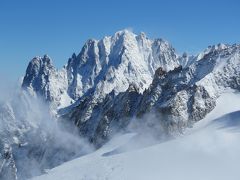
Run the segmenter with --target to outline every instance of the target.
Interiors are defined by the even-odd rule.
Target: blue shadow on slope
[[[221,118],[218,118],[214,120],[210,123],[210,126],[216,126],[220,129],[223,129],[227,128],[232,131],[235,132],[240,132],[240,111],[237,111],[230,113],[220,117]]]
[[[162,143],[172,139],[173,138],[167,138],[160,140],[155,139],[148,136],[149,137],[142,137],[145,135],[140,135],[138,134],[130,139],[130,141],[123,145],[111,151],[107,152],[101,155],[105,157],[119,154],[130,151],[136,150],[140,148],[143,148],[148,147],[153,145]],[[213,126],[217,128],[218,129],[227,129],[233,132],[240,132],[240,111],[236,111],[222,116],[212,121],[211,122],[208,126]]]

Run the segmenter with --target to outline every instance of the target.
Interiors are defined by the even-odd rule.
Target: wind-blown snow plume
[[[7,89],[11,93],[10,95],[1,89],[0,92],[1,96],[4,95],[1,99],[0,108],[0,134],[1,138],[0,143],[0,179],[6,179],[11,180],[20,179],[24,179],[44,173],[45,169],[52,168],[66,161],[92,151],[94,149],[85,140],[80,138],[75,127],[73,126],[65,126],[63,123],[58,121],[50,114],[48,105],[36,97],[29,96],[27,92],[17,88],[17,90]]]

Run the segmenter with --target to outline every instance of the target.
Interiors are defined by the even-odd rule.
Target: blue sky
[[[220,42],[227,43],[240,43],[240,0],[234,0],[223,1],[219,0],[200,0],[196,1],[192,0],[127,0],[20,0],[0,0],[0,75],[3,77],[10,77],[15,79],[24,74],[27,64],[34,56],[47,54],[53,59],[55,66],[60,67],[64,65],[73,52],[79,53],[83,44],[87,39],[92,38],[99,39],[106,35],[110,35],[119,30],[126,28],[130,28],[137,33],[144,31],[151,38],[161,37],[171,42],[179,53],[186,51],[192,53],[196,53],[204,49],[209,45],[216,44]]]

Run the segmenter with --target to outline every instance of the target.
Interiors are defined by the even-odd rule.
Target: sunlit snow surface
[[[168,180],[240,180],[240,174],[239,168],[240,160],[240,94],[228,93],[223,95],[218,99],[216,108],[204,119],[198,123],[192,128],[186,131],[185,135],[181,137],[161,143],[157,142],[153,145],[145,147],[146,139],[142,141],[140,140],[132,141],[136,134],[127,134],[117,137],[100,149],[93,153],[66,163],[47,172],[48,173],[39,177],[35,177],[34,180],[124,180],[160,180],[158,179]],[[137,149],[132,147],[136,147],[141,144],[145,146]]]

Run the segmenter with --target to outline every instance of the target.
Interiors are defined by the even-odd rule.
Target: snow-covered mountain
[[[118,94],[113,91],[101,100],[97,99],[93,96],[82,97],[79,105],[73,108],[63,116],[66,119],[71,120],[80,128],[80,132],[85,136],[89,137],[96,145],[101,145],[111,137],[117,131],[127,130],[130,124],[134,122],[138,123],[143,121],[147,126],[151,126],[155,128],[159,126],[158,132],[168,136],[174,136],[183,132],[186,127],[191,127],[193,123],[202,119],[210,112],[214,109],[217,97],[230,88],[239,91],[240,85],[240,49],[239,45],[228,45],[219,44],[219,45],[210,47],[190,61],[186,67],[180,65],[173,70],[167,71],[160,66],[156,71],[154,78],[149,88],[142,93],[136,84],[130,85],[127,91]],[[156,117],[146,118],[144,116],[155,114]]]
[[[23,79],[21,91],[6,102],[1,103],[0,110],[1,132],[0,149],[1,153],[0,164],[0,177],[16,179],[16,176],[24,178],[43,173],[45,168],[51,168],[65,161],[87,152],[89,146],[82,138],[86,139],[97,148],[101,147],[116,134],[124,132],[134,132],[142,136],[153,136],[158,139],[172,138],[184,133],[187,127],[191,127],[214,110],[218,97],[229,90],[240,91],[240,45],[229,45],[221,44],[210,46],[201,53],[195,56],[190,56],[185,53],[178,55],[175,50],[168,42],[161,39],[150,40],[143,32],[137,35],[127,30],[117,32],[112,36],[97,40],[91,39],[86,42],[78,55],[74,53],[65,66],[60,70],[54,67],[50,56],[36,57],[30,61]],[[58,127],[60,125],[72,130],[76,129],[78,136],[73,134]],[[43,99],[47,104],[47,109],[42,109],[42,105],[37,98]],[[27,168],[34,164],[35,170],[28,173]]]
[[[148,39],[144,33],[137,35],[127,30],[123,30],[110,37],[106,37],[101,40],[88,40],[78,55],[73,54],[66,65],[60,70],[56,70],[53,66],[48,56],[34,58],[30,63],[23,81],[23,87],[33,94],[37,94],[41,95],[54,106],[52,109],[60,109],[59,114],[68,121],[72,121],[75,125],[79,127],[81,135],[88,138],[91,142],[100,145],[106,141],[110,135],[119,130],[123,130],[131,124],[133,119],[141,119],[148,114],[152,114],[157,113],[158,118],[153,118],[160,124],[162,133],[168,135],[173,135],[181,133],[185,128],[190,126],[195,122],[200,120],[215,107],[215,102],[217,97],[228,88],[239,90],[239,69],[240,49],[239,45],[227,45],[221,44],[210,46],[201,53],[196,56],[189,56],[185,53],[181,56],[177,55],[173,47],[167,42],[161,39],[152,40]],[[155,123],[146,121],[145,124],[150,124]]]
[[[123,30],[110,37],[105,37],[101,40],[97,40],[91,39],[87,41],[78,55],[73,54],[66,65],[61,70],[57,70],[53,65],[51,60],[46,54],[43,58],[39,57],[36,57],[30,62],[25,75],[22,86],[28,89],[33,94],[40,94],[48,101],[53,103],[55,108],[65,107],[76,101],[83,96],[93,92],[94,96],[99,97],[108,94],[113,90],[117,93],[126,91],[128,87],[131,83],[135,83],[141,92],[148,88],[153,78],[155,70],[161,66],[164,70],[168,71],[173,69],[179,65],[179,59],[176,54],[175,51],[169,43],[161,39],[152,40],[148,39],[144,33],[137,35],[127,30]]]

